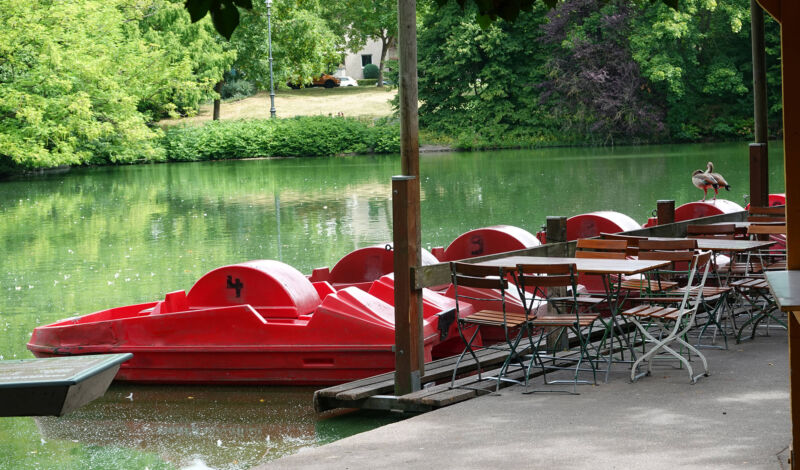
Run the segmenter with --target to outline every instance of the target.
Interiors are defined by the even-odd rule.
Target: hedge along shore
[[[171,127],[165,130],[162,142],[168,161],[194,161],[270,157],[313,157],[359,153],[396,153],[400,151],[399,128],[396,123],[380,120],[375,122],[334,116],[315,116],[283,119],[261,119],[211,122],[202,126],[180,127]]]

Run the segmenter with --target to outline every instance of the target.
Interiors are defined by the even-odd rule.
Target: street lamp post
[[[271,8],[272,0],[265,0],[267,10],[268,28],[268,53],[270,80],[270,118],[276,118],[276,112],[274,100],[275,96],[274,90],[273,73],[272,43],[271,38]]]

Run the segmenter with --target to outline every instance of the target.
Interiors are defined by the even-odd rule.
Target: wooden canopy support
[[[787,270],[800,270],[800,185],[791,183],[800,177],[800,85],[800,13],[800,3],[796,0],[757,0],[764,10],[781,24],[781,50],[784,144],[784,169],[786,200],[787,240]],[[800,323],[796,315],[789,314],[789,354],[790,400],[792,427],[791,464],[792,468],[798,468],[793,450],[800,448],[800,343]]]
[[[396,360],[395,391],[396,395],[404,395],[420,389],[420,378],[424,373],[424,359],[422,333],[422,291],[412,285],[412,269],[421,264],[420,189],[419,166],[417,57],[416,34],[416,0],[398,0],[399,99],[400,109],[402,175],[393,179],[393,233],[394,243]]]

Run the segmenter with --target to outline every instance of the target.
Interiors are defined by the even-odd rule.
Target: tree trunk
[[[214,100],[213,105],[213,120],[220,120],[220,109],[221,101],[220,103],[222,84],[223,86],[223,80],[220,80],[214,87],[215,92],[217,92],[217,96]]]
[[[388,47],[390,43],[390,38],[385,36],[381,38],[382,45],[379,66],[379,72],[377,86],[379,87],[383,87],[383,82],[384,66],[385,58]]]

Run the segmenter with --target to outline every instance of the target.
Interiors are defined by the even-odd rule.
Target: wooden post
[[[567,242],[567,217],[559,216],[548,216],[546,219],[546,240],[548,244],[553,243]],[[562,334],[560,343],[557,340],[559,336],[550,334],[547,338],[547,346],[548,350],[554,350],[559,349],[563,350],[569,348],[569,340],[566,334]],[[562,288],[555,288],[551,295],[562,296],[566,295],[566,289]],[[571,253],[563,252],[559,256],[567,256]],[[547,331],[551,331],[556,328],[547,328]],[[554,310],[548,313],[556,313]]]
[[[754,106],[754,144],[749,145],[750,167],[750,205],[758,207],[764,207],[769,206],[768,153],[767,99],[764,24],[764,12],[755,0],[751,0],[751,43],[753,74]]]
[[[402,176],[393,178],[393,218],[395,287],[396,353],[395,395],[403,395],[420,389],[420,378],[424,372],[424,362],[422,328],[422,299],[421,290],[415,288],[411,278],[412,268],[421,264],[420,190],[418,124],[417,50],[416,41],[416,0],[398,0],[399,106],[400,110],[401,160]]]
[[[767,153],[768,149],[767,143],[752,143],[749,145],[750,195],[750,205],[756,207],[766,207],[769,205],[768,186],[768,170],[767,165],[768,161],[768,157]]]
[[[675,222],[675,200],[657,200],[657,225],[671,224]]]
[[[395,394],[399,396],[419,389],[424,360],[421,337],[422,332],[421,311],[421,290],[414,289],[413,284],[411,266],[419,265],[416,255],[419,251],[417,246],[413,243],[417,230],[408,199],[416,186],[417,178],[413,176],[396,176],[392,178],[393,214],[395,313]]]
[[[784,172],[786,193],[787,247],[787,270],[800,270],[800,185],[793,184],[800,175],[800,88],[797,84],[800,77],[800,2],[794,0],[758,0],[759,5],[781,24],[781,56],[783,103],[784,149]],[[797,331],[798,320],[792,312],[790,316],[789,348],[790,402],[792,425],[792,443],[790,447],[791,468],[797,468],[794,450],[800,448],[800,364],[790,358],[800,359],[800,336]]]
[[[755,143],[767,143],[768,139],[767,114],[767,102],[766,71],[764,23],[764,13],[762,9],[755,0],[751,0],[751,48],[753,72],[754,107],[754,139]]]
[[[546,239],[547,243],[559,243],[567,241],[567,223],[566,225],[567,218],[559,216],[548,216],[546,219]],[[569,253],[562,253],[561,256],[567,256]]]

